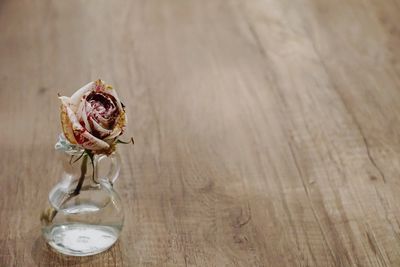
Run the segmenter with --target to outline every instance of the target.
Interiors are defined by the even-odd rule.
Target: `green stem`
[[[74,195],[78,195],[80,192],[81,188],[83,184],[87,169],[87,160],[88,156],[84,154],[81,167],[81,175],[80,177],[76,188],[72,194],[74,197]]]
[[[75,162],[78,160],[83,156],[83,158],[81,168],[81,173],[77,186],[73,192],[63,201],[63,204],[73,197],[79,194],[82,187],[87,170],[87,161],[88,157],[90,157],[92,161],[93,170],[94,172],[93,155],[91,154],[86,154],[82,153],[82,154],[78,159],[73,162]],[[51,223],[58,212],[55,208],[50,208],[42,213],[41,216],[41,221],[47,225]]]

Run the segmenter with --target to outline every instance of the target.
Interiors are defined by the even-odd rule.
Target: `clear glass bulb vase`
[[[112,186],[118,177],[120,169],[120,156],[115,152],[110,155],[87,155],[85,151],[75,147],[67,142],[61,135],[55,149],[62,151],[63,171],[61,181],[51,189],[48,199],[48,205],[41,214],[42,234],[49,245],[58,252],[68,255],[77,256],[84,256],[93,255],[104,251],[111,247],[117,240],[122,229],[124,216],[121,199]]]

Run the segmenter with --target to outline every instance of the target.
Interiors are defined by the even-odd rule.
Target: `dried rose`
[[[86,85],[79,89],[71,97],[59,96],[62,103],[61,108],[61,121],[64,134],[68,141],[96,154],[109,154],[114,151],[117,139],[123,132],[127,122],[125,110],[123,105],[119,99],[116,92],[111,86],[107,85],[101,80],[97,80]]]

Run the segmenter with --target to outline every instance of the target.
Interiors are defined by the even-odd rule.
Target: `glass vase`
[[[61,137],[56,145],[56,149],[62,152],[63,173],[60,182],[51,189],[48,198],[48,205],[41,214],[42,234],[49,245],[58,252],[68,255],[77,256],[86,256],[100,253],[108,249],[117,241],[123,226],[124,216],[121,199],[112,186],[118,177],[120,169],[120,156],[115,152],[110,155],[88,155],[82,150],[65,143],[65,138]]]

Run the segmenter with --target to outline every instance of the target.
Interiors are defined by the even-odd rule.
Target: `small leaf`
[[[86,153],[84,152],[86,151],[82,152],[82,154],[76,159],[71,163],[72,157],[74,156],[71,156],[70,164],[72,164],[76,162],[82,158],[82,156]]]

